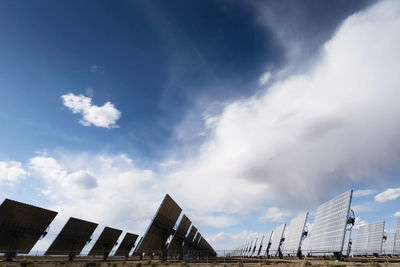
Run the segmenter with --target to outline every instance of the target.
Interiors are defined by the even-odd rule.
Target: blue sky
[[[105,225],[142,234],[165,193],[170,193],[215,248],[230,248],[266,231],[306,210],[313,211],[318,204],[350,188],[363,191],[354,200],[356,214],[361,220],[370,222],[386,220],[388,228],[394,228],[394,213],[399,211],[399,148],[397,144],[400,131],[396,98],[400,93],[398,86],[398,35],[399,4],[394,1],[329,1],[308,1],[300,3],[289,1],[206,1],[74,1],[1,1],[0,6],[0,160],[0,197],[19,200],[60,211],[49,239],[69,216],[81,217]],[[45,248],[48,241],[43,240],[38,249]]]

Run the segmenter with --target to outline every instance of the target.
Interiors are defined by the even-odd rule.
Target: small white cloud
[[[369,223],[363,220],[359,217],[356,217],[355,219],[355,223],[353,228],[357,229],[361,226],[368,224]]]
[[[275,222],[282,222],[287,218],[293,215],[293,213],[289,210],[281,209],[277,207],[270,207],[269,209],[268,207],[266,214],[258,218],[259,221],[262,222],[266,222],[270,221]]]
[[[75,95],[70,93],[60,96],[63,100],[63,104],[67,107],[74,113],[82,114],[83,118],[79,121],[82,125],[87,126],[93,125],[98,127],[111,128],[117,128],[116,121],[121,117],[121,113],[111,102],[107,102],[102,106],[97,106],[92,104],[92,98],[81,95]]]
[[[17,183],[29,175],[29,173],[23,169],[21,162],[13,161],[0,161],[0,184],[7,184],[12,185]]]
[[[168,167],[176,165],[181,163],[181,161],[179,160],[167,160],[158,164],[162,167]]]
[[[353,196],[355,197],[359,197],[371,195],[375,193],[375,190],[369,189],[365,189],[367,190],[358,190],[354,191]]]
[[[400,211],[398,211],[394,213],[393,216],[396,217],[400,217]]]
[[[272,74],[270,72],[266,72],[260,77],[259,82],[260,85],[264,85],[270,81],[272,77]]]
[[[399,197],[400,197],[400,188],[388,188],[388,189],[380,193],[375,196],[375,201],[380,202],[385,202],[396,199]]]
[[[261,238],[264,234],[262,233],[250,231],[243,230],[243,231],[236,233],[221,232],[207,237],[206,238],[210,243],[216,250],[227,249],[234,249],[239,247],[248,242],[257,238]]]

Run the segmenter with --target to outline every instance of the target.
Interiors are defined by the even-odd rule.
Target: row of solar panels
[[[135,251],[136,255],[162,253],[165,258],[170,249],[170,255],[183,255],[184,251],[195,251],[196,257],[206,254],[207,256],[216,255],[213,249],[193,225],[187,237],[186,234],[192,222],[184,215],[175,231],[175,225],[182,210],[169,195],[166,195],[150,225]],[[5,253],[9,260],[18,253],[28,254],[39,239],[47,235],[47,229],[58,213],[53,211],[7,199],[0,205],[0,253]],[[84,246],[91,241],[91,237],[98,224],[71,217],[67,222],[45,253],[45,255],[68,255],[70,260],[81,253]],[[102,255],[106,260],[123,231],[106,226],[87,255],[91,256]],[[113,256],[123,256],[128,257],[138,238],[137,234],[127,233],[122,241]]]
[[[363,225],[358,228],[358,232],[356,242],[351,254],[356,255],[399,255],[400,253],[400,218],[398,218],[397,221],[396,231],[389,231],[385,232],[385,223],[384,221],[373,223]]]
[[[349,253],[349,246],[351,229],[354,224],[354,214],[350,208],[352,198],[353,190],[350,190],[320,205],[317,209],[312,229],[309,234],[306,224],[308,216],[308,212],[303,213],[294,218],[287,228],[285,223],[277,227],[266,235],[261,238],[259,244],[257,239],[248,243],[237,249],[233,253],[234,256],[248,257],[272,257],[295,256],[302,257],[303,254],[312,255],[325,255],[332,254],[339,258]]]

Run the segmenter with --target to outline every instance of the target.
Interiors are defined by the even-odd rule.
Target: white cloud
[[[232,212],[245,212],[248,207],[253,208],[262,203],[286,205],[291,208],[298,208],[317,203],[348,189],[348,185],[356,182],[381,181],[385,170],[399,170],[398,164],[400,147],[397,143],[400,129],[400,108],[398,104],[400,77],[400,3],[395,1],[383,1],[365,11],[353,15],[346,19],[329,42],[324,45],[321,55],[316,59],[312,68],[300,75],[294,75],[273,84],[263,95],[233,102],[225,107],[206,142],[201,145],[199,155],[185,160],[182,168],[168,177],[174,187],[179,187],[177,195],[198,209]],[[202,198],[197,189],[202,186],[208,186],[207,198]]]
[[[243,231],[236,233],[221,232],[214,235],[208,236],[206,238],[207,241],[209,241],[210,245],[214,247],[216,250],[231,249],[238,248],[249,242],[258,238],[260,239],[262,237],[263,233],[256,232],[243,230]]]
[[[355,229],[357,229],[361,226],[368,224],[368,222],[363,220],[359,217],[356,217],[355,219],[355,223],[353,227]]]
[[[266,222],[270,221],[275,222],[283,222],[289,217],[293,216],[293,212],[292,212],[289,210],[281,209],[277,207],[271,207],[267,209],[266,214],[258,218],[259,221],[262,222]]]
[[[0,161],[0,184],[5,184],[12,185],[17,183],[28,176],[29,174],[22,166],[21,162],[13,161]]]
[[[395,217],[400,217],[400,211],[396,212],[392,215]]]
[[[370,189],[366,189],[364,190],[357,190],[353,192],[353,197],[359,197],[371,195],[375,193],[375,190]]]
[[[268,83],[271,79],[272,78],[272,74],[270,72],[266,72],[260,77],[259,82],[260,85],[264,85]]]
[[[79,121],[82,125],[87,126],[93,125],[99,127],[110,128],[114,128],[119,126],[115,124],[121,116],[121,112],[111,103],[107,102],[102,106],[97,106],[92,104],[92,98],[81,95],[75,95],[70,93],[60,96],[63,100],[63,104],[70,109],[73,113],[77,113],[83,115],[83,118]]]
[[[385,202],[396,199],[400,197],[400,188],[388,188],[388,189],[380,193],[375,196],[375,201],[380,202]]]

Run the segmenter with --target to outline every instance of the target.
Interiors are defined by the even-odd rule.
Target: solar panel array
[[[183,242],[185,241],[185,236],[191,224],[191,222],[189,218],[185,215],[184,214],[178,226],[176,231],[171,240],[168,247],[168,253],[172,256],[176,256],[180,254],[182,254],[182,255],[179,256],[183,256]]]
[[[400,217],[398,218],[397,219],[396,229],[395,240],[394,253],[395,255],[399,255],[400,253]]]
[[[282,251],[283,255],[297,255],[300,249],[300,245],[303,235],[308,215],[308,212],[305,212],[292,219],[288,228],[285,233],[285,239],[283,249]]]
[[[381,254],[382,250],[383,239],[384,233],[384,226],[385,224],[383,220],[382,222],[379,222],[363,225],[359,227],[358,232],[357,239],[353,253],[355,255],[366,255]]]
[[[283,224],[281,225],[276,227],[273,233],[271,244],[269,252],[269,256],[279,256],[279,253],[282,240],[286,225],[287,224]]]
[[[350,190],[324,203],[317,208],[313,228],[309,238],[310,238],[307,249],[310,254],[326,253],[341,253],[343,249],[344,238],[349,215],[351,200],[353,191]]]
[[[389,231],[386,236],[386,240],[384,240],[382,248],[382,254],[385,255],[394,255],[395,238],[396,234],[394,231]]]
[[[120,230],[108,227],[105,227],[99,237],[96,241],[94,245],[91,249],[88,254],[88,256],[92,256],[101,255],[106,259],[110,253],[112,249],[116,244],[118,239],[122,232],[122,230]]]

